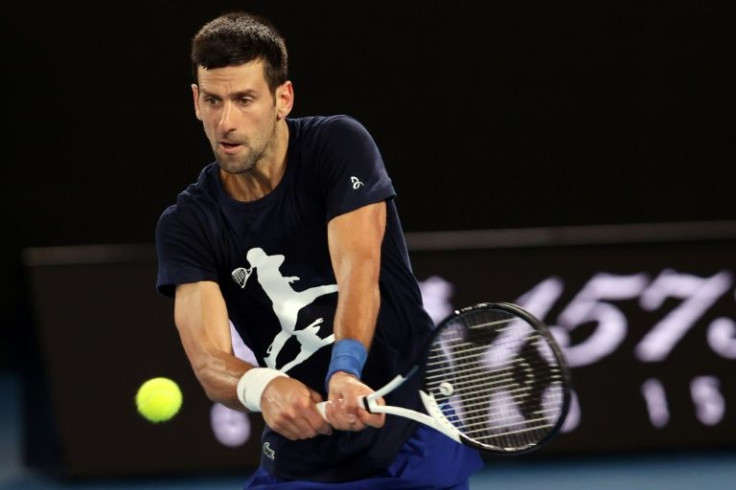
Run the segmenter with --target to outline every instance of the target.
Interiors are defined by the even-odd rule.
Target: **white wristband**
[[[240,379],[237,386],[237,396],[241,403],[251,412],[261,412],[260,406],[262,394],[269,382],[278,377],[289,377],[284,373],[276,369],[268,368],[255,367],[248,370]]]

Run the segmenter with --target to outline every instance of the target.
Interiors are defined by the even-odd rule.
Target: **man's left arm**
[[[352,368],[357,361],[349,356],[367,354],[373,339],[380,303],[379,279],[382,243],[386,225],[386,202],[381,201],[335,217],[328,223],[328,240],[332,263],[338,287],[338,302],[334,322],[335,345],[332,352],[341,352],[349,357],[347,364],[333,362],[330,366],[345,366],[345,370],[336,370],[327,381],[329,388],[328,398],[332,403],[326,404],[327,417],[333,427],[339,430],[362,430],[367,426],[382,427],[386,415],[369,413],[357,404],[359,397],[372,393],[373,389],[362,383]]]

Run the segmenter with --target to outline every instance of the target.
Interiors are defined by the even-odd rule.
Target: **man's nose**
[[[219,123],[220,128],[224,131],[228,131],[234,129],[235,123],[235,109],[231,101],[226,101],[223,107]]]

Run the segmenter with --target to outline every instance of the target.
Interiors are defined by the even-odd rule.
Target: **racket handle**
[[[318,411],[325,421],[326,419],[326,404],[329,402],[324,401],[316,404],[316,407]]]
[[[321,416],[326,420],[326,404],[330,402],[326,401],[323,401],[316,404],[316,407]],[[364,409],[371,413],[370,405],[367,396],[363,396],[359,398],[359,402],[363,405]]]

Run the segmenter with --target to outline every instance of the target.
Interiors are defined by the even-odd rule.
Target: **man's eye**
[[[218,101],[219,100],[213,97],[205,97],[204,102],[208,105],[214,106],[212,105],[217,105]]]

